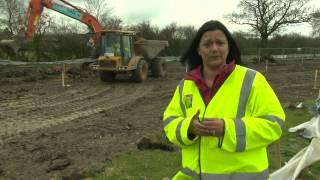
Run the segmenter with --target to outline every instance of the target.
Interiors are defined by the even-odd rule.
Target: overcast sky
[[[201,26],[205,21],[213,19],[219,20],[225,24],[231,31],[248,31],[248,27],[244,26],[241,26],[229,23],[224,17],[227,14],[237,10],[237,5],[240,0],[106,0],[109,5],[112,9],[112,14],[123,19],[125,24],[134,24],[142,21],[143,20],[150,20],[151,24],[162,27],[175,21],[179,25],[193,25],[197,27]],[[309,35],[311,28],[310,24],[303,24],[290,27],[285,33],[292,32],[300,33],[304,35]],[[315,8],[320,8],[320,0],[312,0],[311,5]],[[80,0],[70,0],[75,5],[81,5]]]

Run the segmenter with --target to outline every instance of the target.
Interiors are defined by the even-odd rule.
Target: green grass
[[[157,179],[162,179],[166,177],[168,178],[173,176],[180,168],[180,152],[176,151],[177,152],[168,152],[157,150],[152,150],[142,151],[134,150],[136,151],[129,152],[121,155],[112,160],[112,164],[106,166],[105,170],[92,179],[99,180],[106,180],[110,179],[125,180],[134,180]]]
[[[117,179],[135,180],[154,179],[164,179],[165,177],[170,178],[181,168],[180,151],[168,152],[157,150],[139,151],[135,150],[130,152],[122,154],[112,160],[112,163],[107,165],[104,171],[94,177],[88,179],[98,180]],[[286,112],[287,116],[285,124],[286,128],[281,139],[281,151],[282,165],[303,148],[309,145],[310,141],[300,136],[296,133],[289,133],[288,129],[302,123],[310,120],[312,116],[308,113],[307,109],[299,109],[291,110],[287,109]],[[317,162],[310,167],[305,169],[299,176],[300,180],[319,180],[320,174],[320,162]],[[274,148],[272,145],[269,149],[270,169],[272,173],[275,170],[274,161]],[[311,101],[306,104],[310,105],[314,103]]]

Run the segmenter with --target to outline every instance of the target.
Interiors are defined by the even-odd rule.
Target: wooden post
[[[65,87],[65,64],[63,64],[62,67],[61,71],[62,83],[62,87]]]
[[[268,64],[268,59],[266,59],[265,64],[266,64],[265,69],[265,75],[267,78],[268,72],[268,66],[269,62]]]
[[[66,72],[68,68],[66,64],[64,64],[63,63],[61,72],[62,78],[62,87],[69,87],[72,85],[68,84],[65,84],[65,80]]]
[[[258,52],[258,63],[260,66],[261,58],[261,49],[259,47]]]
[[[280,139],[274,143],[275,151],[275,165],[276,169],[280,169],[281,167],[281,161],[280,146]]]
[[[282,58],[283,62],[282,60],[283,64],[285,64],[286,57],[285,53],[285,49],[282,49]]]
[[[318,70],[316,68],[315,73],[314,84],[313,89],[317,89],[317,80]]]

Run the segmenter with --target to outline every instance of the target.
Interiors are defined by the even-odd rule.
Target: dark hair
[[[196,35],[192,41],[189,47],[186,51],[182,56],[180,60],[182,64],[186,65],[187,64],[188,65],[188,69],[191,70],[202,63],[202,59],[199,55],[197,51],[200,41],[204,33],[208,31],[220,30],[224,33],[227,38],[229,48],[229,52],[227,58],[226,63],[230,63],[234,59],[236,64],[242,64],[240,54],[241,56],[240,51],[236,43],[231,34],[227,29],[221,22],[213,20],[211,20],[202,25],[198,31]]]

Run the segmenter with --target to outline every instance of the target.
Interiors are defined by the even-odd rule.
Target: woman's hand
[[[205,119],[200,123],[206,127],[212,136],[221,137],[219,136],[224,136],[224,134],[225,124],[223,119],[215,118],[207,118],[209,119]]]
[[[190,139],[192,139],[196,136],[213,136],[217,137],[225,135],[224,134],[224,123],[223,119],[213,118],[208,119],[204,119],[204,121],[200,122],[199,117],[200,111],[198,110],[196,114],[193,117],[190,124],[188,131],[188,135]]]

